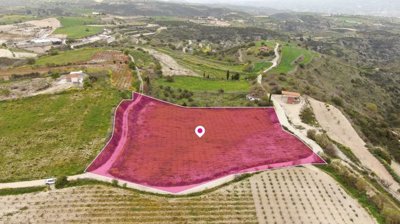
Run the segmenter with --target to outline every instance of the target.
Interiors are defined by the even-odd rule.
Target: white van
[[[46,185],[51,185],[55,184],[56,180],[56,178],[48,178],[50,179],[46,179],[45,182]]]

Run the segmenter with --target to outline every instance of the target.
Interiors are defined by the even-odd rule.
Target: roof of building
[[[282,91],[282,95],[293,97],[300,97],[301,95],[301,94],[296,92]]]

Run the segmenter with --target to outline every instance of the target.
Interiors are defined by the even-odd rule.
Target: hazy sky
[[[267,7],[271,8],[288,10],[299,11],[317,12],[334,13],[364,14],[369,14],[393,16],[400,16],[400,0],[179,0],[181,1],[195,3],[222,4],[232,4],[245,5],[257,7]]]

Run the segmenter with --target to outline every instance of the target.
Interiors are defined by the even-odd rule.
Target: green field
[[[116,90],[110,89],[109,84],[100,80],[90,89],[79,91],[71,91],[54,95],[43,95],[17,100],[0,102],[0,168],[0,182],[35,179],[61,175],[72,175],[83,171],[104,145],[108,135],[111,131],[112,109],[121,101],[121,94]]]
[[[20,23],[26,21],[35,19],[35,17],[27,15],[1,15],[0,18],[0,25],[12,24],[16,23]]]
[[[311,62],[313,58],[314,56],[315,58],[315,53],[314,53],[303,48],[288,44],[282,46],[281,56],[281,60],[280,64],[276,68],[272,70],[272,72],[277,73],[287,73],[295,69],[296,65],[295,61],[301,57],[303,57],[303,59],[298,61],[298,64],[302,64],[305,65]]]
[[[272,63],[270,62],[265,61],[267,62],[258,62],[254,64],[254,68],[253,71],[259,73],[257,72],[261,72],[268,68],[272,66]]]
[[[62,25],[63,26],[59,28],[53,33],[58,34],[65,34],[69,37],[67,38],[76,39],[83,38],[89,36],[97,34],[103,31],[104,27],[100,26],[88,26],[98,23],[97,19],[93,18],[85,17],[61,17],[59,19]]]
[[[104,49],[98,48],[84,48],[80,49],[74,50],[60,52],[56,55],[50,55],[41,57],[37,60],[35,64],[40,66],[45,65],[65,65],[71,63],[84,62],[89,60],[98,52],[102,51]]]
[[[244,92],[249,90],[250,86],[249,82],[242,80],[238,81],[216,80],[208,79],[193,77],[174,77],[174,82],[168,82],[164,79],[159,79],[156,81],[158,85],[169,86],[176,88],[184,89],[195,92],[204,91],[217,91],[222,89],[226,92]]]

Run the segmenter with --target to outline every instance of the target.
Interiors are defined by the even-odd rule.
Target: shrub
[[[57,73],[51,73],[50,76],[51,78],[56,79],[60,77],[60,74],[56,72]]]
[[[317,139],[316,138],[316,131],[312,129],[313,130],[308,130],[307,133],[307,137],[313,140]]]
[[[9,96],[11,93],[12,92],[8,89],[0,89],[0,96]]]
[[[324,152],[328,155],[335,158],[336,156],[337,158],[337,151],[335,146],[333,145],[335,144],[330,143],[324,148]]]
[[[166,76],[165,80],[167,81],[165,82],[174,82],[174,80],[173,76]]]
[[[116,186],[114,187],[118,186],[118,180],[114,179],[112,181],[112,186]]]
[[[339,97],[332,97],[332,99],[331,99],[334,104],[338,106],[342,107],[344,103],[343,104],[343,100]]]
[[[68,181],[66,176],[61,176],[57,178],[55,183],[55,187],[58,188],[62,188],[68,185],[69,181]]]
[[[366,103],[366,108],[370,111],[374,113],[377,113],[378,112],[378,108],[376,104],[372,103]]]
[[[305,107],[301,110],[300,115],[300,117],[303,123],[308,124],[312,126],[318,126],[318,123],[315,117],[313,110],[309,107]]]
[[[36,60],[33,58],[29,58],[28,60],[27,58],[27,63],[30,65],[32,65],[36,63]]]
[[[379,148],[375,148],[373,151],[373,154],[379,157],[385,161],[389,164],[391,164],[391,157],[389,153]]]
[[[129,64],[129,68],[133,70],[136,70],[136,64],[134,62],[130,62]]]
[[[331,142],[326,134],[318,134],[315,136],[315,140],[322,148],[326,149],[329,145],[330,143],[331,145]]]
[[[83,82],[83,86],[85,89],[88,88],[92,87],[92,83],[90,79],[89,78],[85,78]]]

